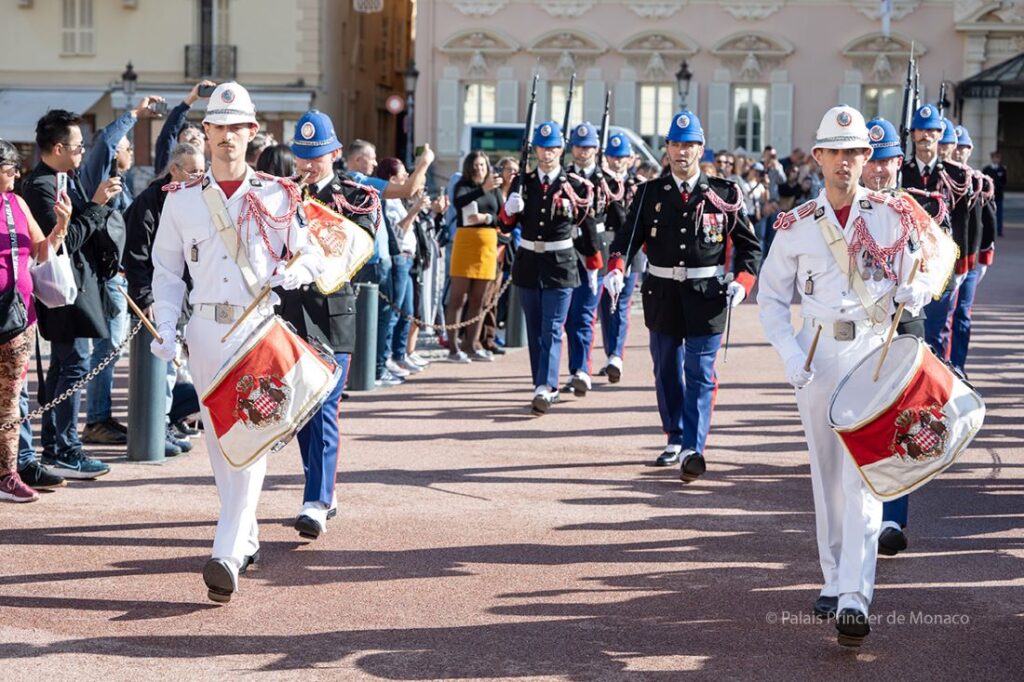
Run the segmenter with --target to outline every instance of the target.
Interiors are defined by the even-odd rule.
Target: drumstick
[[[900,322],[905,307],[905,303],[900,303],[898,307],[889,330],[887,337],[881,352],[879,361],[873,376],[873,382],[877,382],[896,330]],[[919,268],[920,261],[915,259],[910,273],[908,277],[907,284],[912,284]]]
[[[265,285],[250,304],[246,307],[242,313],[222,338],[222,343],[226,342],[231,335],[271,291],[272,287]],[[286,263],[285,270],[291,267],[300,257],[302,253],[297,253]]]
[[[818,343],[823,330],[823,326],[819,325],[816,331],[807,355],[804,366],[804,372],[810,372],[813,358],[815,354]]]
[[[120,285],[115,284],[116,289],[125,297],[128,305],[159,344],[163,344],[164,340],[150,321],[147,316]],[[180,363],[175,357],[172,361],[175,366],[180,368]]]

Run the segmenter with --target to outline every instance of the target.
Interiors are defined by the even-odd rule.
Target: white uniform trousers
[[[204,424],[204,436],[216,483],[221,506],[211,557],[229,560],[239,569],[245,556],[253,554],[259,546],[256,510],[267,466],[265,456],[244,470],[237,470],[230,466],[220,452],[208,411],[204,405],[201,410]],[[189,365],[197,392],[201,396],[213,381],[222,364],[231,357],[248,335],[263,320],[258,312],[254,312],[224,344],[220,340],[231,326],[193,316],[186,327],[186,338],[190,350]]]
[[[839,596],[838,609],[855,608],[867,614],[874,587],[878,537],[881,529],[882,503],[870,494],[851,457],[829,425],[828,410],[831,396],[838,384],[861,359],[884,341],[882,335],[858,328],[858,336],[850,341],[838,341],[823,332],[813,360],[814,377],[809,385],[796,391],[801,421],[808,441],[819,558],[824,580],[821,596]],[[814,329],[806,324],[796,338],[806,353],[813,339]]]

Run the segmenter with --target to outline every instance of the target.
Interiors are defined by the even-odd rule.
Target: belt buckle
[[[226,324],[231,324],[234,320],[234,313],[232,305],[225,303],[218,303],[214,305],[214,318],[217,323]]]
[[[672,276],[674,280],[682,282],[686,281],[687,277],[687,268],[684,266],[674,266],[672,269]]]
[[[534,249],[536,253],[544,253],[546,249],[546,243],[541,241],[534,241]]]
[[[836,321],[834,324],[834,338],[838,341],[850,341],[854,339],[856,335],[855,328],[855,323],[852,321]]]

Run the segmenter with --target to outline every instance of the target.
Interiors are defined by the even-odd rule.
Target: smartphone
[[[167,101],[155,101],[150,103],[148,108],[152,113],[156,115],[161,116],[167,113],[169,107]]]
[[[209,98],[213,93],[217,85],[209,85],[205,84],[198,87],[197,93],[200,98]]]
[[[112,160],[109,175],[110,178],[116,178],[121,176],[120,172],[117,166],[116,160]]]
[[[63,197],[68,196],[68,176],[66,172],[56,172],[56,197],[57,201],[61,201]]]
[[[414,157],[416,158],[420,157],[423,153],[425,149],[425,145],[419,145],[415,147],[414,153]]]

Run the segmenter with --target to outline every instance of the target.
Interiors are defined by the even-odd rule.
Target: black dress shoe
[[[225,559],[211,558],[203,568],[203,578],[208,590],[208,596],[210,600],[220,603],[228,603],[237,589],[237,578]]]
[[[706,472],[706,464],[702,455],[691,451],[691,454],[687,455],[682,463],[680,477],[681,481],[685,483],[690,483]]]
[[[857,609],[849,608],[843,608],[836,617],[836,625],[838,632],[838,644],[849,647],[858,647],[862,645],[864,639],[870,632],[870,627],[868,617]]]
[[[258,548],[252,555],[248,555],[244,557],[242,564],[238,572],[240,576],[246,573],[250,566],[253,566],[259,562],[261,558],[261,554]]]
[[[816,601],[814,605],[814,614],[821,618],[828,619],[836,616],[838,605],[838,596],[827,596],[821,595]]]
[[[906,535],[903,531],[890,527],[883,529],[879,537],[878,544],[878,553],[887,556],[894,556],[908,547]]]
[[[674,449],[667,449],[662,452],[656,460],[655,465],[661,467],[674,465],[680,463],[681,452]]]

